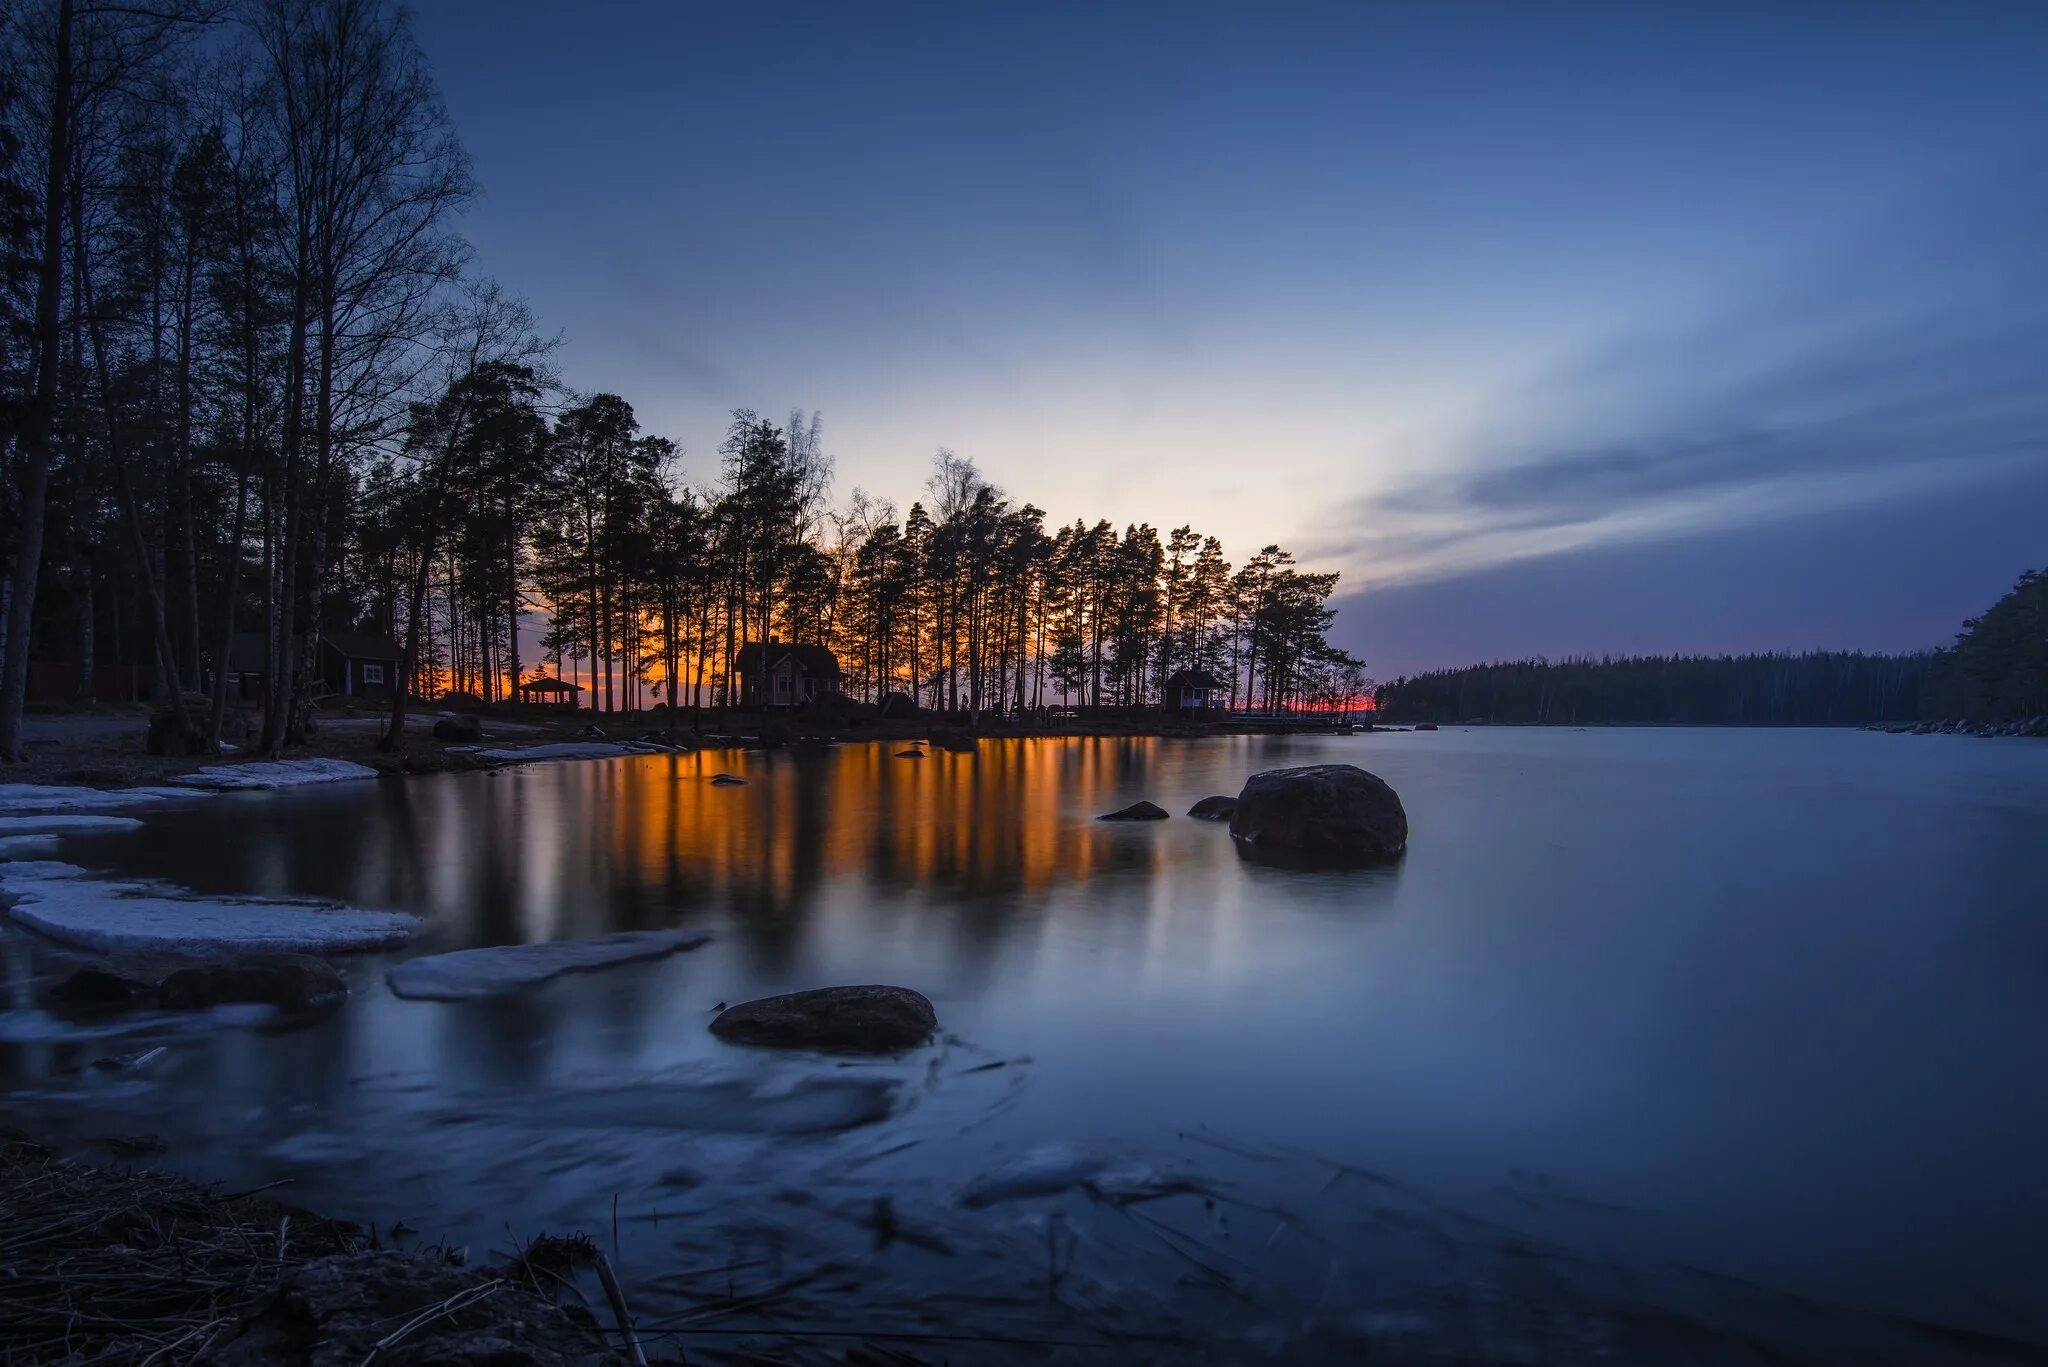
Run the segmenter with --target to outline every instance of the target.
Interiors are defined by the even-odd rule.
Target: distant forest
[[[2048,715],[2048,574],[2029,570],[1987,613],[1967,621],[1951,649],[1896,655],[1837,652],[1701,657],[1688,656],[1533,659],[1435,671],[1383,685],[1374,694],[1383,719],[1396,722],[1485,720],[1489,722],[1554,724],[1647,723],[1778,725],[1837,725],[1920,720],[2012,722]]]
[[[1375,694],[1381,713],[1389,721],[1456,721],[1480,718],[1491,722],[1555,724],[1644,723],[1827,725],[1917,719],[1922,691],[1936,660],[1934,652],[1895,656],[1840,652],[1707,657],[1616,657],[1524,660],[1437,671],[1383,685]]]

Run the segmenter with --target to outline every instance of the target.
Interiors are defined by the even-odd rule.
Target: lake
[[[762,1342],[827,1356],[833,1332],[960,1336],[989,1355],[1107,1359],[1345,1358],[1377,1350],[1567,1363],[1603,1351],[1744,1362],[1743,1333],[1813,1356],[2005,1362],[2048,1340],[2048,1087],[2048,744],[1817,730],[1448,728],[1430,735],[984,741],[978,754],[897,760],[894,746],[631,758],[212,798],[148,812],[142,829],[66,840],[60,858],[218,893],[310,894],[420,913],[426,929],[406,954],[675,926],[709,930],[709,947],[471,1003],[399,1001],[381,982],[393,955],[348,959],[352,1001],[303,1029],[145,1018],[116,1038],[25,1028],[57,957],[16,928],[0,940],[13,1042],[0,1045],[8,1110],[76,1143],[153,1132],[171,1169],[250,1186],[289,1178],[288,1200],[484,1254],[540,1231],[587,1230],[615,1247],[635,1310],[686,1347]],[[1225,829],[1178,815],[1260,769],[1337,760],[1370,768],[1399,790],[1414,828],[1408,856],[1391,870],[1325,874],[1241,862]],[[798,987],[902,983],[933,999],[942,1042],[874,1064],[728,1047],[705,1029],[716,1005]],[[1143,797],[1176,813],[1163,824],[1101,825],[1093,817]],[[93,1058],[168,1043],[148,1070],[98,1072]]]

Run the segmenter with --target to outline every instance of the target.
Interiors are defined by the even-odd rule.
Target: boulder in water
[[[712,786],[747,786],[747,780],[734,774],[721,772],[712,776],[710,782]]]
[[[1170,814],[1162,808],[1148,801],[1139,801],[1119,810],[1099,816],[1097,820],[1122,822],[1139,821],[1154,821],[1168,819]]]
[[[896,752],[895,757],[901,759],[912,759],[921,760],[926,758],[926,753],[923,749],[913,748]]]
[[[1230,829],[1242,853],[1257,858],[1348,866],[1370,866],[1392,862],[1404,853],[1409,825],[1399,797],[1381,778],[1351,764],[1328,764],[1269,771],[1251,776],[1238,798]]]
[[[935,747],[955,752],[972,753],[978,749],[978,738],[974,733],[962,728],[946,726],[933,726],[930,731],[930,743]]]
[[[159,1004],[168,1009],[204,1009],[218,1005],[251,1003],[272,1005],[297,1012],[346,998],[347,984],[330,963],[315,956],[296,954],[257,955],[179,969],[167,975],[157,989]]]
[[[49,992],[50,1000],[63,1006],[90,1011],[111,1011],[137,1004],[154,993],[156,986],[155,976],[128,972],[106,965],[87,965],[76,970]]]
[[[714,1034],[733,1043],[858,1053],[890,1053],[924,1044],[938,1026],[930,1000],[913,990],[887,985],[858,985],[802,991],[745,1002],[721,1012],[709,1025]]]
[[[1213,795],[1201,799],[1189,809],[1187,815],[1193,818],[1211,821],[1228,821],[1234,813],[1238,802],[1236,798],[1219,795]]]
[[[1436,723],[1426,723],[1418,723],[1413,729],[1419,732],[1425,731],[1434,732],[1440,729]]]

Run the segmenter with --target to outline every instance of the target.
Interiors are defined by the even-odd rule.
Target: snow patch
[[[572,941],[468,949],[412,959],[386,971],[386,981],[396,995],[406,999],[448,1001],[472,999],[521,989],[565,973],[663,957],[703,946],[711,937],[694,932],[619,932]]]
[[[376,769],[348,761],[328,758],[299,759],[210,766],[180,777],[179,783],[196,788],[221,790],[274,789],[378,777]]]
[[[13,919],[59,942],[101,953],[217,957],[256,951],[330,953],[393,948],[406,942],[417,927],[417,919],[405,913],[363,910],[327,903],[189,896],[155,884],[16,874],[16,864],[0,864],[0,892],[18,899],[7,911]]]

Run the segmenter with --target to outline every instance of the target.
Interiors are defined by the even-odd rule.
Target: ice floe
[[[580,741],[551,743],[517,747],[484,748],[473,751],[481,758],[502,762],[607,758],[660,752],[655,747],[629,742],[610,742]]]
[[[17,854],[30,851],[39,852],[50,849],[62,836],[135,829],[143,825],[137,818],[97,814],[52,814],[48,815],[0,815],[0,854]]]
[[[303,758],[294,760],[265,761],[209,766],[180,777],[178,782],[195,788],[224,790],[273,789],[378,777],[378,772],[370,767],[344,760],[328,758]]]
[[[214,957],[255,951],[329,953],[393,948],[409,940],[417,926],[416,918],[401,912],[366,910],[318,902],[188,896],[158,884],[84,879],[23,871],[21,864],[0,864],[0,893],[16,898],[7,914],[17,921],[61,943],[101,953]]]
[[[419,957],[387,969],[386,981],[397,996],[417,1000],[456,1001],[494,995],[528,987],[565,973],[666,956],[703,946],[711,937],[699,933],[668,931],[638,931],[617,933],[570,941],[477,948]]]
[[[175,798],[192,798],[203,795],[192,790],[154,786],[108,790],[87,787],[22,783],[0,783],[0,813],[47,813],[88,812],[145,806]]]

